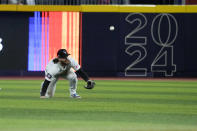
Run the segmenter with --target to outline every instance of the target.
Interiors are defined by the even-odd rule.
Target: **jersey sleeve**
[[[71,67],[76,71],[80,69],[81,68],[79,64],[78,65],[77,61],[76,61],[71,57],[69,55],[67,59],[70,61],[71,65]]]

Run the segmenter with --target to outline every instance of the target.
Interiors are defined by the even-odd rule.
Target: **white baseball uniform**
[[[50,83],[47,90],[46,95],[46,96],[51,97],[53,97],[55,93],[56,87],[56,82],[57,82],[59,77],[61,77],[65,79],[69,80],[70,91],[70,95],[75,94],[77,89],[77,80],[78,82],[77,76],[73,70],[70,68],[72,68],[76,71],[80,69],[80,65],[70,56],[67,57],[67,58],[70,62],[70,64],[69,64],[64,67],[59,63],[61,62],[55,63],[53,62],[53,58],[47,65],[45,71],[45,79],[49,81],[50,81]]]

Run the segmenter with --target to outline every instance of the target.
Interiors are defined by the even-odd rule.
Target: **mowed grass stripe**
[[[196,87],[197,81],[163,81],[153,80],[147,81],[149,80],[143,81],[144,80],[140,81],[130,80],[131,81],[127,80],[129,81],[122,80],[124,81],[118,80],[113,81],[107,80],[96,80],[97,83],[99,83],[99,85],[103,85],[104,84],[106,86],[110,85],[111,86],[132,86],[130,85],[139,86],[144,86],[142,85],[150,86],[154,86],[163,87],[167,86],[180,87],[187,85],[187,86]],[[26,84],[24,83],[31,84],[38,84],[40,85],[42,81],[43,80],[24,80],[26,81],[22,80],[0,80],[1,85],[14,84]],[[57,83],[62,84],[68,83],[67,80],[61,80]],[[79,81],[79,83],[83,83],[85,82]]]
[[[37,105],[39,104],[32,102],[30,103],[34,104],[39,107],[30,107],[32,106],[27,103],[22,101],[20,101],[27,105],[24,106],[19,104],[14,104],[14,106],[2,106],[0,109],[2,110],[0,114],[1,114],[2,117],[4,115],[9,116],[6,114],[11,114],[7,112],[9,111],[4,112],[2,111],[6,108],[10,109],[11,112],[15,112],[18,108],[20,110],[24,108],[27,110],[32,109],[34,110],[39,109],[37,110],[43,109],[47,111],[49,109],[69,111],[73,111],[73,113],[76,111],[80,111],[96,113],[98,116],[99,118],[99,113],[97,114],[97,112],[104,111],[108,112],[109,114],[112,112],[116,112],[135,113],[151,113],[170,114],[174,114],[194,116],[196,118],[197,113],[196,112],[197,107],[185,106],[184,107],[179,105],[173,105],[165,104],[167,105],[161,104],[138,104],[140,103],[133,104],[127,105],[129,104],[121,103],[122,104],[114,103],[113,105],[109,105],[109,103],[101,102],[99,102],[96,104],[88,102],[89,103],[83,103],[79,102],[79,103],[76,102],[75,104],[67,102],[67,103],[60,105],[62,104],[56,104],[48,102],[44,103],[39,103],[44,105],[40,106]],[[56,108],[52,106],[48,106],[46,105],[48,104],[52,104],[57,106],[60,108]],[[92,108],[87,108],[87,106],[90,107]],[[79,108],[80,105],[80,110]]]
[[[172,95],[171,97],[167,95],[162,97],[163,96],[155,95],[152,96],[148,95],[135,95],[129,96],[131,95],[123,96],[121,95],[123,94],[119,94],[114,97],[113,94],[106,94],[102,96],[98,95],[94,95],[84,94],[82,96],[86,98],[91,97],[91,99],[87,99],[89,103],[90,102],[103,102],[101,101],[110,102],[116,102],[129,103],[127,104],[134,103],[147,103],[152,104],[150,103],[161,104],[166,104],[183,105],[187,105],[196,106],[196,99],[195,95],[194,97],[187,96],[189,97],[180,97],[182,96],[177,97]],[[5,95],[0,96],[1,100],[21,100],[25,99],[26,101],[34,99],[35,100],[39,99],[39,95],[36,93],[35,93],[30,96],[28,94],[26,95],[22,95],[18,94],[16,95],[14,93],[10,94],[5,96]],[[70,99],[69,96],[68,92],[66,96],[66,94],[63,94],[59,97],[64,98],[61,100],[65,100]],[[68,99],[63,99],[66,97]],[[55,98],[59,98],[57,97],[55,96]],[[85,98],[84,100],[86,100]],[[32,96],[33,95],[35,96]]]
[[[44,101],[39,100],[39,98],[34,99],[36,98],[29,97],[31,98],[25,99],[28,97],[19,97],[20,99],[15,98],[11,99],[7,99],[6,105],[1,105],[1,107],[18,108],[32,108],[30,104],[35,104],[36,108],[56,109],[57,108],[53,106],[55,105],[57,106],[61,109],[63,108],[66,110],[70,108],[68,107],[72,107],[73,111],[75,110],[98,111],[103,110],[108,111],[112,111],[133,112],[150,112],[155,111],[153,112],[167,113],[165,112],[172,113],[193,114],[197,114],[196,109],[197,111],[197,105],[193,104],[192,104],[168,103],[156,102],[155,101],[151,102],[143,101],[119,101],[121,100],[112,101],[107,99],[101,98],[92,98],[91,100],[87,98],[82,100],[77,100],[73,102],[71,99],[67,98],[63,97],[57,97],[52,100],[52,99]],[[39,104],[43,104],[40,107]],[[87,107],[91,107],[92,108],[87,108]],[[19,102],[20,100],[20,103],[16,103]],[[80,108],[77,107],[79,106]]]
[[[38,131],[64,131],[67,129],[69,129],[69,131],[147,131],[147,129],[153,131],[196,131],[196,126],[192,126],[178,125],[168,124],[168,126],[162,124],[158,124],[156,125],[150,122],[148,123],[141,123],[143,122],[137,123],[138,122],[133,123],[129,122],[129,123],[124,121],[122,122],[119,121],[118,124],[114,124],[114,122],[107,122],[103,123],[102,121],[82,121],[78,120],[74,121],[64,120],[58,120],[58,124],[56,120],[45,121],[41,120],[27,120],[24,122],[23,120],[17,119],[13,119],[11,122],[10,126],[15,129],[14,131],[25,131],[24,128],[27,129],[29,130],[27,131],[35,131],[36,128],[37,130]],[[14,130],[6,129],[8,128],[4,128],[4,131],[12,131]],[[34,128],[28,128],[32,125],[34,125]],[[3,120],[3,125],[9,124],[4,122]],[[23,124],[23,126],[19,126],[21,125],[22,122]],[[44,127],[48,127],[49,128],[44,128]],[[30,122],[31,124],[31,125],[29,124]]]
[[[147,85],[145,82],[142,87],[141,85],[139,89],[138,86],[134,85],[133,86],[129,85],[125,86],[125,82],[121,84],[123,85],[122,86],[116,85],[110,84],[112,85],[101,85],[98,83],[97,82],[98,86],[96,90],[113,91],[137,91],[143,91],[158,92],[156,91],[165,92],[188,92],[197,93],[197,89],[196,86],[197,84],[192,87],[188,87],[187,83],[186,85],[182,84],[183,87],[179,88],[175,88],[177,87],[176,85],[172,86],[168,86],[162,89],[160,87],[163,85],[157,85],[157,87]],[[12,85],[12,84],[10,85],[9,83],[4,86],[1,83],[0,87],[6,89],[6,87],[13,88],[17,87],[17,89],[24,88],[25,85],[27,89],[28,88],[35,87],[35,89],[40,88],[40,83],[31,83],[31,82],[26,84],[26,83],[21,84],[21,82],[19,85],[16,83]],[[59,82],[57,85],[61,87],[61,88],[68,89],[68,84],[67,82],[61,83],[63,82]],[[80,80],[78,87],[79,87],[79,89],[83,87],[84,83],[83,84]],[[114,90],[115,87],[117,87],[119,88]],[[130,83],[128,80],[127,83]],[[110,88],[111,87],[113,88]]]
[[[1,115],[1,118],[9,119],[13,119],[17,117],[19,119],[30,119],[39,120],[43,119],[44,120],[48,119],[48,120],[52,119],[61,120],[81,120],[92,121],[90,120],[98,121],[102,121],[104,120],[108,122],[111,121],[116,121],[116,122],[120,121],[129,122],[133,122],[137,120],[143,122],[147,121],[147,123],[153,121],[157,123],[163,123],[167,124],[170,121],[172,122],[178,118],[182,120],[180,121],[175,121],[174,124],[180,124],[191,125],[195,124],[195,121],[186,121],[183,119],[191,119],[195,120],[197,117],[197,115],[191,114],[182,114],[174,113],[176,114],[168,113],[154,113],[148,112],[150,113],[140,112],[124,112],[118,111],[120,112],[114,111],[88,111],[90,112],[84,111],[69,110],[59,109],[28,109],[24,108],[16,109],[12,108],[12,110],[9,108],[2,108],[5,113]],[[161,121],[156,122],[158,118],[156,117],[159,117]],[[4,114],[8,112],[10,112],[6,115]],[[45,114],[44,116],[39,114]],[[99,113],[100,117],[97,117]],[[78,117],[79,114],[82,117]],[[131,117],[133,118],[131,120],[130,116]],[[17,114],[14,112],[18,112]],[[33,114],[35,115],[30,115]],[[169,120],[169,121],[165,121],[168,120]]]
[[[131,95],[133,96],[127,95],[129,94],[123,96],[122,94],[116,94],[114,98],[113,94],[107,94],[100,96],[101,95],[96,95],[82,94],[82,96],[86,98],[90,97],[92,98],[87,100],[90,102],[103,102],[101,101],[110,102],[116,102],[131,103],[147,103],[152,104],[150,103],[161,104],[167,104],[184,105],[193,105],[195,106],[197,102],[195,96],[191,97],[191,96],[186,97],[180,96],[179,97],[172,95],[173,96],[164,95],[166,96],[152,95],[153,96],[147,95]],[[33,99],[37,100],[38,98],[39,100],[39,95],[35,93],[31,95],[34,95],[35,96],[23,95],[18,94],[16,95],[13,93],[5,96],[4,95],[0,96],[1,99],[12,100],[19,100],[24,99],[27,101]],[[68,100],[69,95],[68,93],[66,94],[62,94],[61,97],[63,98],[67,97]],[[57,98],[56,95],[55,98]],[[62,99],[65,100],[67,100],[66,99]]]
[[[140,93],[124,94],[124,96],[121,92],[121,94],[113,93],[108,93],[106,92],[101,95],[100,94],[94,94],[82,92],[80,92],[83,97],[88,98],[88,96],[95,99],[97,98],[102,100],[102,98],[105,99],[114,99],[115,102],[117,99],[121,99],[127,101],[135,99],[142,100],[144,99],[149,100],[154,100],[152,99],[159,100],[172,100],[177,101],[182,100],[183,102],[186,101],[194,101],[195,103],[196,99],[196,96],[194,95],[183,95],[165,94],[154,94],[156,93],[150,94]],[[21,97],[25,97],[25,98],[29,97],[33,99],[38,98],[39,98],[39,93],[35,92],[29,92],[26,94],[21,94],[17,92],[11,92],[13,93],[9,93],[9,95],[3,95],[2,93],[1,98],[4,99],[20,99]],[[62,97],[69,97],[69,93],[64,91],[63,93],[61,92],[55,92],[57,93],[55,94],[60,93],[61,98]],[[58,97],[56,94],[54,97]],[[31,93],[31,96],[28,94]],[[27,92],[23,92],[21,93],[25,93]],[[16,94],[17,93],[19,94]]]

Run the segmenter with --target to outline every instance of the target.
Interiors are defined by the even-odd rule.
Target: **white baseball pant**
[[[53,97],[55,93],[56,89],[56,84],[59,78],[60,77],[68,80],[69,82],[69,89],[70,95],[75,94],[77,89],[77,83],[78,81],[77,76],[74,71],[71,70],[67,72],[67,73],[59,75],[60,76],[54,77],[50,83],[47,89],[46,96],[49,97]],[[42,86],[43,82],[42,82],[41,87],[42,89]]]

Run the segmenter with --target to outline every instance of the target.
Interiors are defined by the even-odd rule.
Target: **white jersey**
[[[70,62],[71,63],[65,66],[63,66],[59,63],[61,62],[55,63],[54,64],[53,59],[49,61],[49,62],[46,67],[45,74],[45,79],[49,81],[50,81],[59,76],[63,74],[65,74],[72,69],[70,68],[72,68],[76,71],[80,69],[80,65],[70,56],[67,57],[67,58]]]

